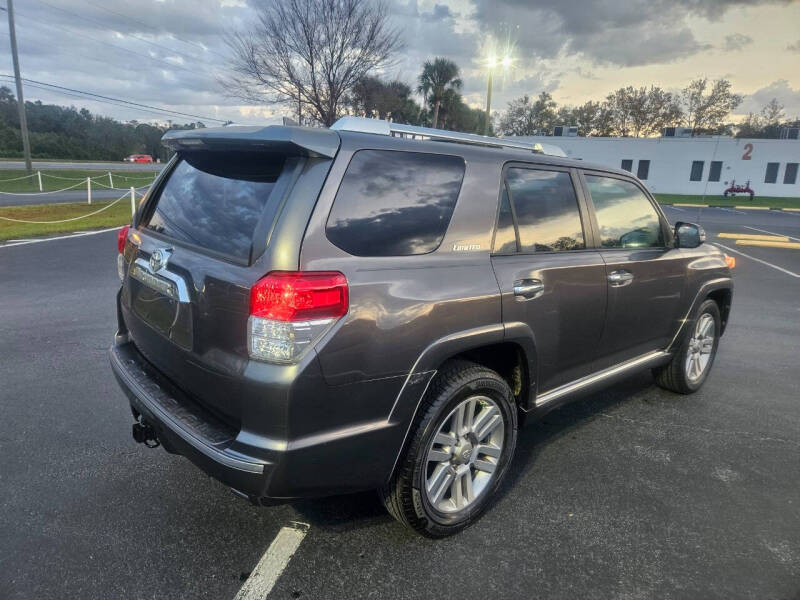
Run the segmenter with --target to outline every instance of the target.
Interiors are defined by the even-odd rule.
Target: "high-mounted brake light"
[[[130,228],[129,224],[124,226],[118,232],[118,238],[117,243],[118,251],[121,255],[124,251],[125,245],[129,232]]]
[[[250,317],[248,321],[248,350],[251,358],[272,362],[287,363],[295,362],[340,318],[347,314],[349,306],[348,286],[345,276],[338,272],[272,272],[252,286],[250,296]]]

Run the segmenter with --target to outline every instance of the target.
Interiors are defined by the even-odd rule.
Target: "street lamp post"
[[[489,129],[490,117],[491,103],[492,89],[494,66],[494,61],[492,61],[489,66],[488,85],[487,95],[486,110],[484,133],[485,137],[489,135]]]
[[[493,80],[494,69],[500,64],[505,69],[511,65],[513,59],[509,56],[505,56],[502,60],[498,61],[494,56],[490,56],[487,60],[488,70],[488,83],[486,109],[486,114],[484,131],[484,135],[488,136],[489,132],[491,103]]]

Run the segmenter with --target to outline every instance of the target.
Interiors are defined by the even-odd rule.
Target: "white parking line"
[[[672,209],[677,211],[684,212],[685,210],[686,209],[676,207],[671,205],[663,205],[664,207]]]
[[[0,244],[0,249],[9,247],[46,242],[65,239],[99,234],[120,229],[120,226],[111,228],[93,231],[83,232],[67,235],[21,241],[5,244]]]
[[[773,235],[787,237],[792,240],[796,241],[800,241],[800,238],[794,237],[781,233],[777,233],[770,231],[757,228],[749,226],[744,226],[742,227],[756,231]]]
[[[293,527],[282,527],[275,538],[233,600],[264,600],[272,589],[307,533],[310,525],[302,523],[293,523]]]
[[[714,244],[726,250],[740,255],[765,265],[775,269],[786,274],[796,278],[800,278],[800,274],[798,274],[773,264],[740,251],[729,247],[714,241]]]
[[[748,214],[743,211],[739,211],[734,209],[723,207],[717,207],[721,210],[738,214]]]

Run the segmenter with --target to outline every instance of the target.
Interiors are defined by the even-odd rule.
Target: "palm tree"
[[[461,88],[462,82],[459,76],[459,68],[454,62],[444,58],[438,57],[431,61],[426,61],[418,81],[418,92],[423,94],[426,105],[429,100],[434,104],[433,121],[432,126],[437,127],[439,110],[447,90],[457,91]]]

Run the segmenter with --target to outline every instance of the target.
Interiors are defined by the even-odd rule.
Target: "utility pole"
[[[32,174],[32,168],[30,146],[27,124],[25,104],[23,94],[22,82],[20,71],[14,21],[13,4],[13,0],[7,0],[7,8],[11,49],[14,72],[16,81],[17,99],[23,148],[27,172]]]

